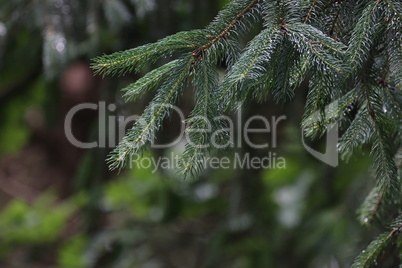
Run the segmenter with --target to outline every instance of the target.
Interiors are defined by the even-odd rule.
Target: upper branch
[[[210,47],[222,38],[225,38],[226,36],[231,30],[240,20],[243,16],[253,8],[260,0],[254,0],[254,1],[238,14],[237,14],[235,19],[218,35],[213,38],[210,42],[198,48],[193,54],[194,57],[198,57],[204,54],[204,51]]]

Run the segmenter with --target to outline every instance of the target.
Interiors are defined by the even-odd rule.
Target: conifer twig
[[[402,225],[399,226],[395,228],[390,232],[389,237],[391,237],[397,234],[401,231],[402,227]]]
[[[236,17],[220,34],[216,36],[208,43],[202,46],[196,50],[193,54],[194,57],[198,57],[198,56],[203,54],[203,50],[204,51],[210,47],[215,43],[226,36],[231,30],[240,20],[245,14],[257,4],[260,0],[254,0],[251,4],[246,7],[243,11],[236,15]]]
[[[374,216],[371,218],[375,218],[374,217],[378,212],[382,204],[384,196],[384,192],[382,192],[380,196],[378,201],[377,202],[372,214]]]
[[[306,17],[304,21],[304,24],[308,24],[307,23],[311,16],[313,10],[316,4],[317,0],[314,0],[313,4],[312,4]]]
[[[338,11],[331,26],[331,28],[329,32],[329,35],[332,36],[335,29],[336,23],[338,20],[340,13],[341,9],[338,9]]]

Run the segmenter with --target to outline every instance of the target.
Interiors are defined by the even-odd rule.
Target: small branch
[[[335,0],[331,2],[326,4],[323,9],[324,10],[325,10],[331,6],[336,3],[341,3],[345,1],[346,0]]]
[[[368,95],[368,90],[369,89],[365,88],[365,93],[368,104],[368,112],[370,116],[374,122],[375,124],[376,120],[376,114],[374,108],[373,108],[371,103],[369,93]]]
[[[336,23],[338,20],[340,13],[341,9],[340,11],[340,8],[339,8],[337,13],[335,17],[330,30],[329,35],[332,36],[335,29]]]
[[[398,227],[393,229],[390,233],[388,237],[391,237],[397,234],[401,231],[402,227],[402,225],[401,225]]]
[[[384,69],[384,71],[380,80],[376,82],[380,85],[384,88],[388,88],[387,78],[390,66],[389,65],[389,56],[387,53],[387,60],[386,65]]]
[[[203,46],[202,46],[196,50],[193,54],[194,57],[198,57],[204,55],[204,51],[210,47],[222,38],[225,38],[226,36],[231,30],[249,10],[253,8],[259,1],[260,0],[254,0],[251,4],[246,7],[243,11],[236,15],[236,18],[229,24],[227,28],[226,28],[218,35],[213,38],[210,42]]]
[[[304,24],[308,24],[307,23],[311,16],[313,10],[316,4],[317,0],[314,0],[313,4],[312,4],[306,17],[304,21]]]
[[[380,197],[373,211],[373,215],[372,213],[373,217],[371,218],[375,217],[375,216],[379,210],[380,207],[383,201],[384,196],[384,192],[382,192]]]
[[[308,14],[305,19],[304,24],[306,24],[310,18],[315,7],[317,0],[314,0],[313,4],[312,5],[309,10]],[[326,4],[323,8],[324,11],[334,4],[336,3],[340,3],[346,0],[333,0],[335,1],[331,1],[331,2]],[[338,17],[339,13],[339,11],[337,15]]]

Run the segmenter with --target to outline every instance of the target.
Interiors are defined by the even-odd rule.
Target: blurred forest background
[[[105,160],[110,149],[78,149],[69,143],[64,132],[64,119],[70,109],[83,102],[116,104],[116,111],[107,110],[109,116],[140,114],[151,96],[134,103],[123,103],[120,89],[141,76],[129,75],[119,78],[94,76],[90,68],[91,58],[151,42],[179,31],[205,27],[227,1],[223,0],[14,0],[0,0],[0,267],[123,268],[169,268],[230,267],[234,268],[283,267],[329,268],[348,267],[356,256],[381,230],[363,228],[357,220],[356,211],[374,182],[369,173],[369,156],[363,152],[335,169],[319,162],[303,149],[299,127],[306,94],[303,90],[297,92],[293,101],[279,106],[271,99],[263,103],[253,103],[244,109],[243,116],[259,114],[269,118],[273,115],[287,115],[287,121],[281,124],[277,154],[286,159],[286,169],[246,170],[217,170],[204,172],[200,178],[184,181],[168,170],[152,173],[152,169],[128,169],[118,174],[109,172]],[[97,110],[82,110],[73,119],[73,133],[79,140],[94,141],[109,122],[100,122]],[[168,141],[178,133],[174,118],[164,126],[159,138]],[[179,106],[188,113],[192,107],[193,92],[189,89]],[[254,156],[266,156],[266,151],[240,148]],[[149,155],[165,155],[167,151],[149,151]],[[320,148],[320,141],[313,141],[315,147]],[[255,139],[270,139],[262,136]]]

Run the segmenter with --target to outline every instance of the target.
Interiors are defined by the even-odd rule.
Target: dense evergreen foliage
[[[207,0],[0,0],[0,267],[121,268],[145,267],[162,268],[193,267],[274,268],[326,268],[367,267],[395,268],[401,266],[401,226],[399,182],[402,163],[401,138],[401,71],[400,0],[348,0],[253,1]],[[243,122],[257,114],[269,120],[272,116],[286,116],[277,129],[277,148],[255,149],[236,136],[233,148],[226,151],[199,147],[217,140],[223,144],[230,142],[223,121],[215,121],[209,126],[203,117],[209,120],[221,114]],[[286,159],[286,168],[203,168],[209,157],[222,152],[219,159],[245,155],[258,160],[270,153]],[[301,142],[302,130],[310,146],[320,151],[325,141],[327,127],[338,123],[340,132],[339,153],[344,160],[335,168],[320,162],[306,151]],[[183,155],[184,143],[165,149],[147,150],[150,136],[163,145],[177,137],[179,120],[170,109],[175,102],[188,118],[185,122],[192,142]],[[107,148],[79,149],[66,138],[66,113],[80,105],[89,103],[99,109],[84,109],[74,115],[72,133],[78,140],[105,144]],[[125,145],[111,155],[109,164],[118,170],[109,171],[105,160],[117,141],[116,132],[124,133],[124,125],[145,110],[143,119],[125,139]],[[156,166],[152,163],[173,153],[182,154],[177,174],[169,167]],[[127,156],[139,150],[143,154],[121,172],[122,162],[113,162],[127,149]],[[251,142],[272,144],[272,135],[251,133]],[[92,66],[105,77],[94,76],[90,64],[92,57],[122,51],[102,58]],[[194,131],[209,127],[220,136]],[[148,127],[148,131],[139,144],[133,141]]]
[[[192,128],[202,128],[205,121],[198,118],[212,118],[237,109],[238,105],[252,99],[265,100],[271,93],[278,102],[290,100],[303,81],[309,83],[309,89],[302,126],[307,136],[320,136],[335,123],[339,123],[342,133],[339,143],[339,150],[344,159],[350,158],[355,151],[364,146],[370,146],[373,175],[376,179],[376,184],[359,211],[362,224],[369,224],[377,217],[389,217],[390,211],[397,212],[401,202],[400,166],[402,133],[402,3],[396,0],[343,0],[337,1],[310,0],[232,0],[205,29],[178,33],[151,44],[96,58],[93,67],[100,74],[122,74],[133,71],[138,72],[145,66],[165,57],[171,57],[172,61],[150,72],[125,90],[126,100],[134,100],[150,90],[156,90],[156,94],[142,116],[113,152],[108,160],[112,169],[124,167],[129,156],[137,153],[147,145],[170,112],[169,106],[176,103],[189,83],[189,76],[195,91],[196,103],[190,118]],[[209,152],[212,137],[206,133],[193,133],[181,160],[181,172],[184,177],[198,174],[202,168],[202,161]],[[390,230],[371,243],[368,247],[356,260],[353,267],[376,267],[376,261],[393,245],[401,246],[398,235],[402,226],[398,219],[393,222]],[[245,47],[241,47],[241,39],[260,26],[263,28]],[[224,63],[227,69],[225,77],[220,81],[216,69]],[[218,121],[212,128],[216,130],[224,129],[225,125]],[[225,143],[228,136],[222,131],[221,143]]]

